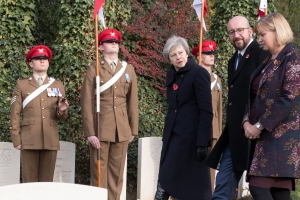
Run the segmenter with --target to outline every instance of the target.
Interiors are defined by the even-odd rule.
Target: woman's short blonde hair
[[[169,52],[172,47],[179,46],[183,46],[183,47],[188,55],[189,53],[189,46],[186,39],[179,36],[176,36],[174,35],[168,39],[163,49],[163,56],[165,60],[170,61],[169,56]]]
[[[272,31],[276,33],[276,37],[278,45],[283,46],[281,45],[285,45],[293,41],[293,33],[289,24],[285,18],[284,17],[284,16],[279,13],[271,13],[260,19],[256,24],[254,30],[257,35],[259,31],[263,30]]]

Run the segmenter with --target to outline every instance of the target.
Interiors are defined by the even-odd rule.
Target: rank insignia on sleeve
[[[12,96],[11,103],[12,105],[16,100],[16,96],[14,96],[13,98]]]

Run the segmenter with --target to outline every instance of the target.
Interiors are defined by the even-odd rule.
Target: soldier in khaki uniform
[[[47,72],[52,55],[51,51],[47,46],[39,45],[32,48],[28,53],[26,57],[26,60],[33,71],[33,75],[28,78],[18,80],[12,95],[10,113],[10,131],[13,144],[16,149],[21,150],[22,178],[22,183],[31,182],[52,182],[54,173],[57,151],[59,149],[58,120],[67,118],[67,112],[68,104],[67,100],[63,98],[65,95],[65,91],[62,83],[47,76]],[[33,95],[35,91],[38,95]],[[20,117],[22,112],[22,119]]]
[[[97,186],[98,175],[97,174],[97,149],[100,148],[101,172],[101,187],[108,188],[108,200],[119,200],[122,189],[123,179],[123,172],[128,145],[138,133],[138,102],[136,74],[132,65],[126,65],[125,71],[121,75],[113,84],[100,94],[100,138],[96,138],[95,125],[95,115],[96,103],[95,88],[96,80],[95,63],[88,67],[81,91],[81,110],[83,123],[84,133],[90,143],[90,153],[91,181],[93,186]],[[102,86],[110,80],[118,73],[125,64],[118,59],[119,45],[122,37],[119,31],[115,29],[107,29],[99,34],[99,48],[103,57],[100,63],[100,85]]]
[[[214,72],[213,74],[211,68],[214,64],[214,55],[216,48],[216,43],[211,40],[207,40],[202,42],[202,57],[201,66],[205,68],[210,73],[211,77],[211,89],[212,99],[213,113],[214,115],[212,123],[212,145],[209,151],[213,150],[212,149],[215,145],[221,134],[222,130],[222,89],[221,80]],[[215,175],[215,171],[216,170],[212,169],[210,170],[211,176],[212,192],[214,191]],[[196,57],[198,57],[199,49],[199,45],[192,50],[192,54]]]

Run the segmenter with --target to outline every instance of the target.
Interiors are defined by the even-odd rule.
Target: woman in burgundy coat
[[[212,120],[213,116],[212,111],[212,103],[210,85],[210,76],[206,69],[196,64],[192,57],[188,57],[189,47],[185,39],[177,36],[172,36],[167,42],[164,47],[163,54],[165,59],[169,61],[172,65],[167,74],[167,82],[166,80],[168,109],[166,116],[163,137],[163,145],[161,155],[160,168],[158,182],[158,188],[156,193],[155,200],[164,200],[169,198],[169,195],[180,200],[211,200],[210,174],[209,169],[203,162],[207,155],[207,147],[211,146],[211,142]]]
[[[290,190],[293,190],[295,186],[295,179],[300,177],[300,132],[299,128],[300,112],[300,51],[291,43],[293,39],[293,34],[289,25],[285,18],[280,13],[272,13],[260,19],[255,26],[255,31],[258,36],[258,40],[263,49],[270,52],[271,56],[264,61],[251,76],[250,81],[250,87],[249,102],[243,122],[243,127],[245,131],[245,136],[252,141],[252,153],[248,172],[250,191],[255,200],[290,199]]]

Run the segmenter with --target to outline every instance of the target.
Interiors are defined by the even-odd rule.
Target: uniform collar
[[[33,76],[38,83],[38,78],[41,77],[42,77],[42,79],[44,82],[47,76],[47,74],[45,74],[41,76],[37,75],[38,74],[33,74]]]

